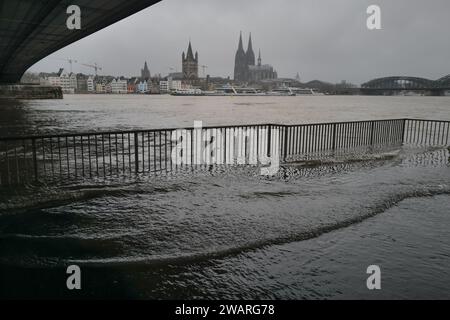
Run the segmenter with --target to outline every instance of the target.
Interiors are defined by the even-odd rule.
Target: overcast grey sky
[[[145,60],[147,60],[152,74],[159,73],[166,75],[171,67],[181,72],[181,53],[186,50],[190,37],[194,51],[198,51],[200,64],[208,66],[207,73],[216,76],[233,76],[234,57],[238,42],[239,30],[243,31],[245,45],[251,31],[255,53],[261,49],[263,63],[270,63],[278,72],[279,77],[294,77],[298,71],[303,82],[317,79],[333,82],[344,80],[359,84],[376,77],[392,75],[405,75],[426,77],[435,79],[450,73],[450,43],[448,33],[450,29],[450,0],[240,0],[163,0],[163,1],[52,54],[32,67],[30,71],[56,71],[60,66],[68,68],[68,64],[54,58],[73,58],[85,63],[96,62],[103,67],[102,74],[133,76],[139,74]],[[382,12],[382,30],[368,30],[366,26],[367,7],[372,4],[380,5]],[[73,71],[88,73],[92,71],[88,68],[74,63]]]

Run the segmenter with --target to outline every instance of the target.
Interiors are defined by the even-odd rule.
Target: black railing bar
[[[0,137],[0,141],[23,140],[57,138],[61,138],[94,135],[104,135],[127,134],[153,132],[171,131],[180,130],[190,130],[197,129],[194,127],[180,127],[176,128],[148,129],[127,130],[121,131],[100,131],[94,132],[72,133],[53,135],[36,135],[22,136]],[[350,121],[330,122],[314,123],[292,124],[274,124],[276,123],[267,124],[234,125],[210,126],[201,127],[203,129],[212,129],[235,128],[243,128],[252,126],[261,127],[267,126],[278,127],[293,127],[297,126],[299,127],[321,125],[344,124],[366,123],[377,122],[375,123],[391,120],[409,120],[420,121],[441,122],[450,123],[450,120],[432,120],[424,119],[402,118],[398,118],[394,119],[386,119],[366,120]]]
[[[81,136],[94,135],[108,135],[121,134],[149,132],[171,131],[178,130],[190,130],[197,129],[194,127],[179,127],[175,128],[149,129],[123,130],[125,131],[103,131],[91,132],[73,133],[69,133],[53,135],[38,135],[20,136],[4,137],[0,137],[0,141],[7,140],[28,139],[39,138],[37,139],[56,138],[60,137],[60,138]],[[390,119],[379,119],[377,120],[366,120],[335,122],[315,123],[293,124],[279,124],[273,123],[242,125],[232,125],[212,126],[208,126],[202,127],[202,129],[237,128],[242,128],[252,126],[260,126],[258,127],[270,126],[289,127],[296,126],[319,125],[324,125],[338,123],[336,124],[350,123],[373,122],[385,121]],[[398,119],[391,119],[394,120],[409,120],[405,118],[400,118]],[[431,120],[419,120],[422,121],[433,121]],[[438,122],[442,120],[440,120],[432,120]]]

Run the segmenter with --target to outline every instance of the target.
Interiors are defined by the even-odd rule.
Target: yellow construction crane
[[[73,63],[77,63],[78,61],[74,59],[68,58],[53,58],[56,60],[63,60],[69,62],[70,66],[70,72],[71,74],[73,70],[72,69],[73,65],[72,67]]]
[[[93,65],[89,64],[86,64],[82,63],[83,66],[85,66],[93,68],[95,71],[95,76],[99,75],[98,74],[98,70],[102,70],[102,68],[95,63]]]

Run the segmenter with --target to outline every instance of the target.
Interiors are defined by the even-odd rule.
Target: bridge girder
[[[432,80],[418,77],[398,76],[386,77],[374,79],[363,84],[361,86],[362,89],[371,90],[430,90],[430,91],[446,89],[450,87],[450,75],[437,80]]]
[[[448,75],[443,77],[438,80],[437,80],[442,87],[450,88],[450,75]]]
[[[49,0],[45,1],[29,0],[2,0],[0,4],[0,83],[17,83],[27,69],[40,60],[52,53],[99,30],[127,17],[160,1],[161,0],[102,0],[98,1],[86,0]],[[69,30],[66,25],[67,16],[67,7],[71,5],[78,5],[81,9],[81,30]]]

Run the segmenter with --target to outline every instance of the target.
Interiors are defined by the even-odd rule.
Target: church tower
[[[247,65],[251,65],[254,66],[255,64],[255,55],[253,51],[252,45],[252,41],[251,34],[250,32],[249,38],[248,45],[246,53]]]
[[[183,51],[182,56],[182,68],[183,78],[189,80],[194,80],[198,79],[198,53],[196,52],[194,57],[192,49],[191,42],[189,41],[188,49],[186,55]]]
[[[247,57],[245,52],[243,48],[242,35],[242,31],[240,34],[238,47],[237,51],[235,55],[234,79],[236,81],[246,81],[247,67],[248,69],[247,62]]]
[[[144,66],[144,67],[145,68],[141,69],[141,79],[144,80],[148,81],[151,77],[149,68],[148,67],[146,60]]]

